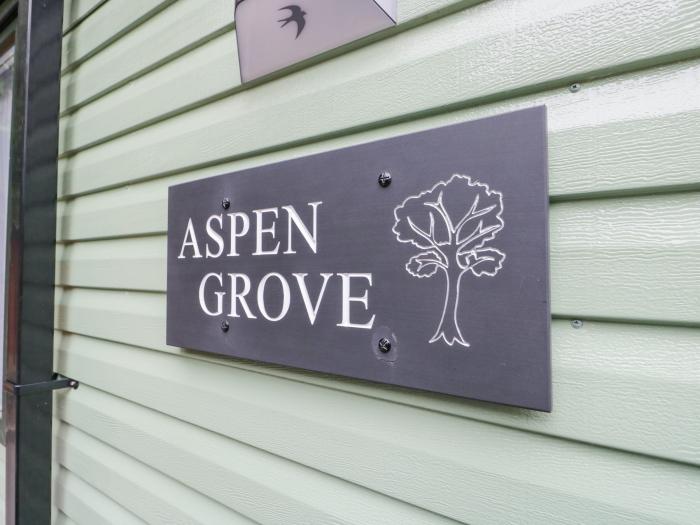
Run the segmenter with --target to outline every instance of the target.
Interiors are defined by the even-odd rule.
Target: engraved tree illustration
[[[407,198],[394,210],[395,222],[392,230],[399,242],[412,244],[422,251],[411,257],[405,267],[410,275],[420,278],[430,278],[440,270],[446,277],[445,301],[440,322],[429,343],[442,339],[450,346],[457,343],[466,347],[470,346],[461,333],[458,313],[461,282],[464,275],[471,273],[474,277],[495,276],[502,267],[507,254],[488,245],[504,227],[502,193],[490,189],[488,185],[472,180],[469,176],[455,174],[447,182],[441,181],[428,190]]]

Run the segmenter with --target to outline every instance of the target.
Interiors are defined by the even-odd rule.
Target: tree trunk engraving
[[[430,343],[441,341],[451,346],[455,343],[465,347],[471,346],[464,337],[459,325],[460,313],[460,290],[464,274],[471,273],[474,277],[495,276],[502,267],[507,255],[498,249],[487,246],[505,226],[502,216],[503,208],[503,197],[501,193],[490,189],[488,185],[472,180],[469,176],[455,174],[447,181],[441,181],[427,191],[407,198],[394,210],[395,222],[392,230],[399,242],[411,244],[423,251],[410,258],[406,266],[407,272],[416,278],[431,278],[441,269],[445,277],[445,299],[440,321]]]
[[[457,321],[459,317],[458,311],[461,280],[465,272],[460,268],[457,272],[451,269],[442,271],[446,278],[445,302],[440,321],[437,330],[429,342],[432,343],[442,339],[451,347],[455,342],[469,348],[470,344],[464,339]]]

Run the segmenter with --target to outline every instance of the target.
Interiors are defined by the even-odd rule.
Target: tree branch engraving
[[[395,222],[392,230],[399,242],[411,244],[422,251],[410,258],[405,267],[408,273],[417,278],[430,278],[440,271],[446,276],[445,301],[440,322],[429,343],[441,340],[451,346],[455,343],[466,347],[470,346],[461,333],[458,311],[459,307],[461,282],[464,275],[470,273],[475,277],[494,277],[502,267],[506,257],[505,253],[488,245],[504,227],[502,193],[490,189],[488,185],[472,180],[469,176],[456,174],[447,181],[441,181],[428,190],[407,198],[394,210]]]

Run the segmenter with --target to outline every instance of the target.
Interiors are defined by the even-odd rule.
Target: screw
[[[221,324],[221,330],[225,333],[229,331],[230,326],[228,321],[224,320]]]
[[[378,349],[383,353],[388,353],[391,349],[392,346],[390,340],[386,338],[381,338],[378,342]]]
[[[381,172],[378,178],[378,182],[381,187],[387,187],[391,184],[392,176],[389,172]]]
[[[569,86],[569,88],[570,92],[575,93],[581,90],[581,84],[579,83],[574,83]]]
[[[224,198],[222,201],[222,207],[225,209],[229,209],[231,203],[229,198]]]
[[[571,325],[574,329],[578,329],[582,327],[583,325],[583,321],[581,320],[573,320],[571,321]]]

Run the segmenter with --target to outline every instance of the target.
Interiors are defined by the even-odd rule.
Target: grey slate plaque
[[[186,348],[545,411],[551,410],[550,321],[548,266],[548,205],[545,107],[537,107],[503,115],[407,135],[174,186],[169,191],[167,323],[167,344]],[[389,185],[378,183],[380,172],[392,175]]]

